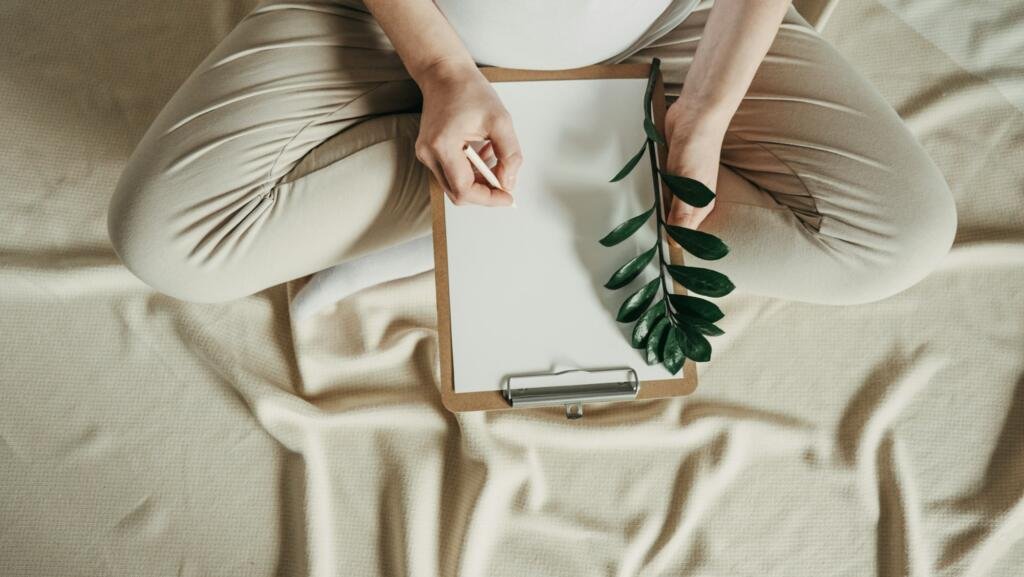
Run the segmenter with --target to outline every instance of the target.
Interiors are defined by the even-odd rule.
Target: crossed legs
[[[112,199],[109,215],[110,238],[123,261],[137,276],[161,292],[187,300],[209,302],[241,297],[283,282],[332,267],[334,277],[344,279],[344,263],[395,254],[381,250],[429,234],[427,172],[414,157],[420,95],[382,31],[367,12],[339,5],[272,1],[244,19],[187,80],[153,124],[134,153]],[[756,294],[811,302],[846,304],[885,298],[919,281],[949,249],[956,226],[951,193],[937,169],[883,98],[792,10],[731,124],[723,150],[716,209],[700,227],[724,238],[733,249],[727,258],[702,265],[728,273],[740,288]],[[670,96],[678,93],[708,13],[701,9],[653,45],[627,58],[644,61],[660,56]],[[356,285],[389,279],[369,276]]]

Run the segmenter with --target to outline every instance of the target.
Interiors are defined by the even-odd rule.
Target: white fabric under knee
[[[339,301],[363,289],[389,281],[416,275],[434,268],[432,236],[427,235],[342,263],[316,273],[305,287],[301,289],[291,303],[291,314],[298,322],[307,319]]]

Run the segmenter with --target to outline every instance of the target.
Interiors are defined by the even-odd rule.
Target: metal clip
[[[636,399],[639,389],[639,379],[634,369],[627,367],[606,369],[571,369],[548,373],[538,373],[509,376],[506,380],[504,395],[512,407],[564,405],[567,419],[577,419],[583,416],[583,402],[601,402]]]

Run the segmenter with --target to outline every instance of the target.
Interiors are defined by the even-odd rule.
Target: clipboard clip
[[[635,370],[629,367],[603,369],[570,369],[553,372],[512,375],[506,378],[504,392],[504,396],[513,408],[540,406],[564,405],[567,419],[577,419],[583,416],[583,402],[601,402],[636,399],[639,391],[639,379]]]

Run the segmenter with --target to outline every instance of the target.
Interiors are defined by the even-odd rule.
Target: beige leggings
[[[426,172],[413,155],[421,96],[383,32],[367,12],[338,4],[289,0],[268,2],[245,18],[196,70],[162,111],[135,151],[113,197],[109,213],[109,232],[115,249],[130,271],[159,291],[188,301],[232,300],[430,232]],[[880,299],[907,288],[924,277],[949,250],[957,222],[951,194],[940,172],[879,93],[791,9],[776,39],[731,124],[722,151],[717,207],[700,228],[722,237],[733,249],[727,258],[704,265],[728,273],[741,290],[774,297],[821,303],[846,304]],[[646,62],[660,56],[670,97],[677,95],[707,18],[707,8],[695,12],[676,29],[625,60]]]

